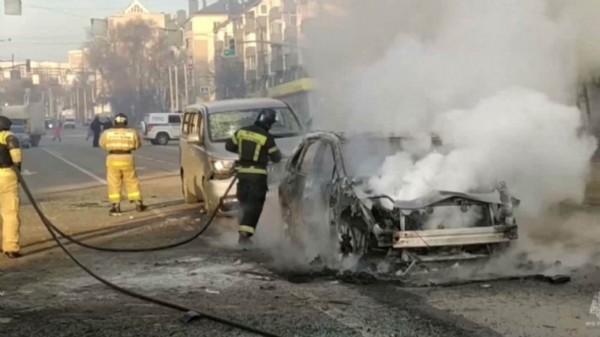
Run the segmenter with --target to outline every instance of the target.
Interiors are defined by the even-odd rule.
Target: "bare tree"
[[[163,95],[168,78],[166,71],[168,59],[166,36],[162,30],[156,28],[151,21],[135,20],[115,27],[110,30],[107,39],[94,39],[90,41],[88,60],[90,67],[99,73],[106,87],[106,94],[115,112],[127,112],[133,120],[139,121],[146,112],[163,110],[166,103]]]

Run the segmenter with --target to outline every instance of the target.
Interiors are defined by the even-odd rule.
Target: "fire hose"
[[[217,213],[223,202],[224,196],[227,196],[237,179],[236,177],[227,189],[224,195],[220,198],[219,203],[207,222],[196,234],[189,238],[173,244],[156,247],[133,249],[118,249],[98,247],[86,244],[75,239],[65,234],[56,227],[43,213],[33,195],[19,171],[15,169],[18,179],[23,190],[27,197],[30,201],[35,211],[54,240],[64,253],[78,266],[93,278],[114,290],[127,296],[168,308],[183,312],[194,317],[204,318],[216,322],[259,335],[269,337],[281,337],[278,335],[268,332],[224,318],[189,308],[175,303],[169,302],[138,293],[119,286],[105,279],[94,272],[86,266],[69,251],[61,241],[57,233],[69,241],[87,248],[104,251],[113,252],[138,252],[162,250],[177,247],[193,241],[204,233],[212,223],[215,218]]]

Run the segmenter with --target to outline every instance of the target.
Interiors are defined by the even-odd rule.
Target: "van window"
[[[185,112],[184,119],[182,126],[182,134],[185,135],[189,135],[191,117],[193,113],[188,113],[190,112],[186,113]]]
[[[255,122],[260,110],[261,109],[251,109],[247,110],[239,110],[211,113],[208,117],[208,130],[210,138],[213,142],[224,142],[232,136],[239,128],[251,125]],[[270,131],[276,138],[292,137],[300,135],[302,128],[295,114],[289,108],[274,108],[277,115],[277,120]]]
[[[189,132],[191,134],[197,134],[201,135],[201,125],[202,127],[201,119],[202,119],[200,113],[195,113],[191,115],[191,120]]]
[[[169,115],[168,119],[168,123],[171,124],[179,124],[181,123],[181,119],[179,115]]]

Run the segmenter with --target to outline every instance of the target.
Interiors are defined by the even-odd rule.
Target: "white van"
[[[225,143],[234,133],[239,128],[253,124],[261,110],[265,108],[275,109],[277,116],[277,121],[269,132],[274,136],[276,143],[284,157],[288,156],[301,141],[305,128],[292,108],[286,103],[280,100],[264,98],[224,100],[188,106],[185,112],[180,145],[180,155],[181,175],[184,199],[186,203],[196,203],[202,201],[206,212],[211,213],[216,209],[220,199],[232,181],[235,174],[234,162],[238,159],[238,155],[225,150]],[[271,163],[268,167],[268,182],[270,189],[278,186],[283,170],[284,161],[277,164]],[[237,212],[236,186],[233,186],[228,196],[224,198],[224,202],[219,211],[223,214],[231,214]]]
[[[144,120],[141,122],[142,136],[144,140],[148,140],[154,145],[167,145],[170,140],[178,140],[181,136],[181,113],[166,113],[149,113],[144,116]]]

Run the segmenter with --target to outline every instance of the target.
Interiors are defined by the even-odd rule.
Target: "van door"
[[[188,137],[191,125],[192,117],[194,113],[192,112],[186,112],[184,115],[182,124],[181,125],[180,134],[181,140],[179,145],[180,149],[180,163],[182,170],[188,171],[190,166],[189,153],[189,149],[190,145],[187,142]]]
[[[198,111],[193,113],[190,118],[190,122],[189,135],[197,135],[200,140],[200,144],[189,144],[189,153],[190,165],[196,190],[204,193],[203,188],[203,180],[206,176],[205,171],[208,168],[206,154],[204,147],[204,141],[203,122],[202,113]],[[199,199],[203,200],[203,194],[198,195]]]

